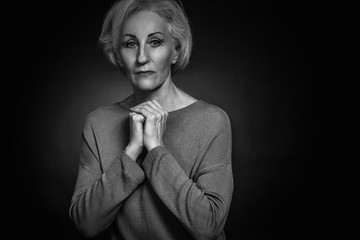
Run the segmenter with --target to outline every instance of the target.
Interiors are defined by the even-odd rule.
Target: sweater
[[[168,113],[166,129],[163,136],[163,146],[156,147],[149,152],[144,151],[136,161],[132,160],[124,151],[129,141],[129,110],[120,104],[116,103],[98,108],[86,117],[82,133],[81,150],[78,173],[74,191],[69,211],[70,218],[78,229],[87,237],[93,237],[110,227],[112,239],[137,240],[161,240],[212,239],[221,240],[225,239],[224,227],[230,207],[233,190],[233,179],[231,159],[231,129],[229,117],[221,108],[200,100],[184,108]]]

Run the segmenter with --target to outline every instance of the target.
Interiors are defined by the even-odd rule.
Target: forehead
[[[123,29],[123,34],[130,34],[141,37],[140,36],[147,35],[154,32],[161,32],[165,34],[169,34],[169,25],[165,22],[163,18],[161,17],[156,13],[149,11],[141,11],[133,14],[125,21]]]

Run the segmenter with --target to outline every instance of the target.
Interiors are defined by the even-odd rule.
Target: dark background
[[[174,81],[181,88],[197,98],[214,104],[224,109],[231,118],[233,133],[233,166],[235,186],[232,204],[225,231],[228,239],[308,239],[312,235],[319,217],[319,203],[316,199],[317,188],[314,175],[316,136],[314,128],[314,85],[312,74],[310,43],[311,39],[312,6],[306,2],[270,1],[187,1],[183,0],[184,6],[190,20],[194,38],[194,47],[190,65],[186,71],[175,75]],[[8,39],[15,38],[17,43],[3,45],[7,50],[18,49],[11,59],[14,64],[10,81],[14,96],[8,104],[11,114],[7,128],[11,129],[11,143],[12,160],[10,164],[10,193],[11,213],[8,222],[13,235],[39,239],[82,239],[67,215],[76,178],[82,123],[87,114],[99,106],[119,101],[131,93],[130,85],[120,72],[105,59],[97,42],[104,16],[113,1],[19,1],[12,7],[15,17],[9,19],[11,29]]]

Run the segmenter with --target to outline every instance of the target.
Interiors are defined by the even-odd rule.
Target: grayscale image
[[[10,43],[3,48],[14,49],[9,85],[17,93],[11,95],[9,119],[5,126],[9,134],[11,169],[15,172],[7,174],[10,188],[6,193],[10,213],[6,215],[10,239],[123,240],[227,240],[316,239],[320,212],[314,164],[318,157],[316,151],[314,82],[312,78],[311,36],[313,25],[313,7],[303,3],[287,1],[243,1],[133,0],[65,1],[24,1],[9,3],[16,15],[10,24],[12,32],[6,32]]]

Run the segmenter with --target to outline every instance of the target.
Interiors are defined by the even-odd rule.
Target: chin
[[[140,84],[142,85],[138,85],[136,86],[139,90],[144,91],[151,91],[156,89],[160,86],[154,85],[146,85]]]
[[[163,82],[159,81],[159,79],[147,78],[139,78],[135,80],[135,86],[140,90],[145,91],[149,91],[154,90],[158,88],[162,85]]]

